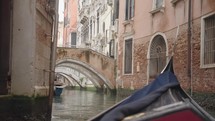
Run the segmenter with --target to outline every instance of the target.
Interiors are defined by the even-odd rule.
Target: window
[[[105,33],[105,22],[103,22],[103,33]]]
[[[86,42],[85,43],[88,41],[89,37],[89,27],[86,25],[85,25],[81,27],[81,34],[82,42]]]
[[[151,43],[150,50],[150,58],[149,62],[150,60],[149,71],[149,77],[152,78],[153,78],[160,74],[161,70],[162,71],[166,64],[166,46],[164,38],[160,35],[156,35],[158,36],[155,36]]]
[[[151,10],[150,13],[153,14],[160,12],[164,12],[164,0],[153,0],[152,12]]]
[[[153,7],[153,9],[158,9],[163,7],[163,0],[154,0]]]
[[[113,58],[114,58],[114,39],[112,39],[109,44],[109,56]]]
[[[119,0],[114,0],[114,8],[113,12],[114,10],[113,14],[112,25],[116,24],[115,23],[114,24],[115,20],[119,18]]]
[[[76,39],[77,41],[76,36],[76,32],[72,32],[71,35],[71,47],[76,47]]]
[[[93,22],[93,34],[94,36],[96,32],[95,31],[95,24],[96,24],[94,20]]]
[[[92,18],[90,21],[90,39],[92,39],[92,35],[93,33],[92,30],[93,32],[92,26],[93,22],[92,24]]]
[[[125,47],[124,62],[124,74],[131,74],[132,72],[132,39],[129,39],[125,40]]]
[[[99,9],[97,12],[97,33],[99,33]]]
[[[66,27],[69,23],[70,22],[68,16],[67,16],[65,17],[64,18],[64,27]]]
[[[107,43],[108,39],[108,30],[106,30],[105,35],[105,45]]]
[[[128,20],[134,17],[134,0],[126,0],[126,5],[125,16],[125,20]]]
[[[202,41],[201,52],[201,66],[204,67],[215,67],[215,14],[211,15],[210,15],[202,18],[202,36],[201,43]]]

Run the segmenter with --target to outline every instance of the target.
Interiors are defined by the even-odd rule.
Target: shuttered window
[[[71,47],[76,47],[77,41],[77,37],[76,32],[72,32],[71,35]]]
[[[114,43],[114,39],[112,39],[109,44],[109,56],[113,58],[114,58],[114,45],[115,47]]]
[[[126,0],[125,14],[125,20],[128,20],[134,17],[134,4],[135,6],[134,0]]]
[[[215,14],[212,15],[203,19],[203,26],[204,24],[203,29],[203,34],[204,34],[203,38],[202,42],[203,40],[203,46],[204,44],[203,51],[203,56],[201,57],[203,57],[202,61],[203,59],[203,64],[207,66],[207,65],[209,66],[213,66],[214,68],[215,64]]]
[[[93,33],[92,30],[93,32],[92,26],[93,22],[92,24],[92,20],[90,20],[90,39],[92,39],[92,35]]]
[[[132,39],[127,39],[129,40],[125,40],[125,48],[124,63],[124,74],[128,74],[132,73]]]
[[[157,35],[152,41],[150,49],[150,77],[154,78],[155,77],[160,74],[161,70],[162,71],[166,64],[166,46],[164,38],[160,35]]]

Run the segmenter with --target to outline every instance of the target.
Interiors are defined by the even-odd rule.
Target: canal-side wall
[[[50,118],[50,107],[48,107],[49,101],[48,103],[49,91],[50,63],[51,47],[52,29],[53,23],[51,10],[55,8],[49,3],[54,1],[52,0],[20,0],[22,1],[11,0],[10,3],[10,11],[9,11],[11,18],[9,27],[11,28],[10,35],[11,40],[10,47],[10,69],[7,73],[9,82],[8,80],[7,86],[8,92],[8,96],[4,96],[0,95],[0,116],[2,121],[46,121],[52,119],[44,119],[46,118]]]
[[[13,28],[12,36],[13,40],[12,45],[12,61],[11,88],[11,93],[17,95],[29,95],[29,96],[33,95],[34,91],[34,67],[35,47],[35,41],[36,41],[35,37],[36,31],[35,25],[36,19],[35,21],[36,14],[35,12],[36,0],[29,1],[25,0],[21,1],[13,1],[13,9],[12,30]]]
[[[22,96],[1,96],[0,99],[0,116],[2,121],[47,121],[51,119],[48,119],[49,115],[47,112],[48,112],[48,105],[47,107],[48,102],[48,98],[46,97],[33,98]]]
[[[52,24],[53,26],[51,15],[47,10],[48,0],[32,0],[30,1],[26,0],[21,1],[13,1],[13,11],[12,16],[13,14],[12,27],[13,31],[12,32],[13,39],[12,46],[12,64],[11,68],[12,72],[11,77],[11,94],[15,95],[34,96],[48,96],[50,68],[51,43],[52,29]]]

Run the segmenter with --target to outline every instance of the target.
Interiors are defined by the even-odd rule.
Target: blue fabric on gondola
[[[105,115],[104,116],[101,120],[102,121],[119,121],[123,119],[124,117],[137,113],[149,105],[171,87],[179,86],[179,83],[176,77],[172,72],[168,71],[159,75],[152,83],[145,87],[139,90],[132,95],[126,100]]]
[[[119,105],[123,105],[129,103],[133,101],[135,101],[139,99],[144,97],[154,91],[160,88],[165,85],[170,84],[179,84],[179,83],[175,75],[170,72],[164,72],[164,73],[158,76],[152,83],[137,91],[129,97],[130,98],[126,100]]]

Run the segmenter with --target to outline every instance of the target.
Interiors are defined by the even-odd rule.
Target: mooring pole
[[[54,25],[53,24],[52,35],[51,54],[50,73],[49,88],[49,95],[48,110],[48,120],[51,121],[52,116],[52,112],[53,94],[54,83],[55,77],[55,72],[56,56],[57,44],[58,28],[58,17],[59,19],[58,10],[59,0],[56,0],[55,3],[55,11],[53,19],[53,23]]]

